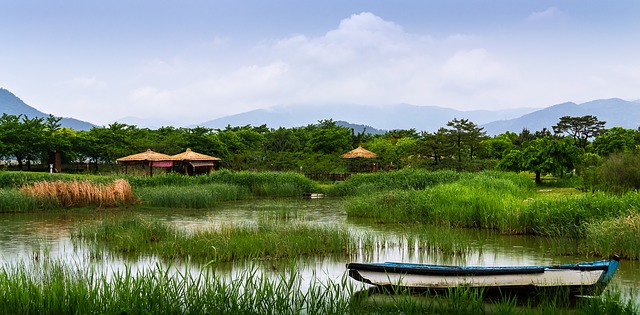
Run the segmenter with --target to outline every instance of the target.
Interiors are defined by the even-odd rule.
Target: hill
[[[37,117],[47,118],[50,114],[46,114],[26,104],[22,100],[6,89],[0,88],[0,112],[15,116],[22,114],[30,118]],[[88,130],[95,126],[93,124],[73,118],[62,118],[60,122],[62,127],[70,128],[76,130]]]
[[[462,111],[434,106],[419,106],[407,104],[400,104],[388,106],[373,106],[349,104],[330,104],[326,105],[279,106],[269,109],[260,109],[207,121],[197,125],[212,128],[223,128],[228,125],[235,126],[253,125],[257,126],[265,124],[269,127],[298,127],[316,123],[320,120],[332,119],[338,121],[345,121],[353,124],[374,126],[376,128],[385,130],[402,129],[409,129],[413,128],[419,131],[434,131],[445,126],[447,122],[455,118],[466,118],[478,124],[488,123],[497,119],[511,119],[532,111],[532,109],[520,109],[496,111],[481,110],[471,111]]]
[[[576,117],[590,115],[597,117],[601,121],[606,121],[606,128],[616,127],[621,127],[631,129],[637,129],[640,124],[640,103],[636,101],[627,101],[617,98],[607,99],[596,100],[580,104],[570,102],[554,105],[522,116],[514,119],[497,121],[484,124],[478,124],[485,128],[488,135],[495,135],[510,131],[518,133],[525,128],[531,131],[538,131],[546,128],[551,131],[553,125],[557,124],[562,116],[569,116]]]

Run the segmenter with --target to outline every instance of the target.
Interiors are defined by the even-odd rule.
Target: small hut
[[[173,166],[173,159],[171,156],[164,154],[155,152],[149,149],[147,151],[140,153],[120,158],[117,159],[117,162],[125,166],[125,175],[128,171],[128,166],[138,164],[142,164],[145,169],[145,173],[150,176],[153,176],[153,167],[167,168],[171,169]]]
[[[365,170],[369,171],[369,166],[371,166],[371,170],[375,173],[378,169],[378,163],[372,161],[372,165],[367,162],[363,163],[363,159],[375,159],[379,157],[376,154],[359,146],[359,147],[340,156],[343,158],[348,159],[356,162],[351,162],[351,168],[355,169],[359,172]]]
[[[214,169],[214,163],[221,160],[221,159],[192,151],[190,148],[187,148],[185,152],[172,156],[173,159],[181,163],[178,167],[182,168],[185,174],[191,175],[198,174],[211,173]]]

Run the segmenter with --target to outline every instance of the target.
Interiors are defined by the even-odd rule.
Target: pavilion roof
[[[187,148],[185,152],[171,156],[174,160],[183,161],[219,161],[222,159],[215,157],[199,153],[193,151],[189,148]]]
[[[342,155],[341,156],[341,157],[346,158],[377,158],[378,156],[374,153],[365,149],[360,146],[359,147]]]
[[[171,156],[153,151],[149,149],[144,152],[123,157],[117,159],[118,162],[136,162],[157,161],[172,161],[173,159]]]

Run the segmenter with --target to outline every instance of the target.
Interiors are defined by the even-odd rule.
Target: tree
[[[573,139],[577,141],[578,147],[585,149],[586,147],[588,139],[599,136],[603,132],[606,122],[600,121],[594,116],[590,115],[578,117],[565,116],[561,117],[557,125],[553,126],[553,129],[556,134],[561,134],[565,133],[573,137]]]
[[[343,153],[351,150],[352,142],[351,132],[348,128],[336,125],[335,121],[331,120],[320,120],[318,124],[314,127],[310,128],[311,132],[307,147],[311,152],[324,154]]]
[[[483,149],[481,153],[479,154],[481,158],[494,159],[501,159],[504,154],[512,150],[516,149],[516,147],[513,143],[513,139],[518,136],[514,133],[510,132],[506,132],[489,139],[482,140],[480,144]]]
[[[499,169],[510,171],[529,171],[534,173],[536,183],[541,183],[541,173],[551,173],[562,177],[567,173],[574,169],[580,158],[582,150],[573,145],[573,139],[568,138],[556,139],[552,139],[549,137],[543,137],[528,142],[523,145],[523,149],[509,151],[498,164]]]
[[[623,153],[635,151],[640,139],[640,135],[638,131],[630,129],[626,129],[621,127],[613,127],[603,131],[599,136],[594,139],[593,143],[594,151],[601,156],[607,156],[614,153]]]
[[[463,148],[469,151],[469,159],[473,159],[481,141],[486,136],[486,132],[475,124],[467,119],[460,119],[454,118],[453,120],[448,122],[446,126],[451,127],[447,131],[455,145],[457,158],[459,162],[462,160],[462,152]]]

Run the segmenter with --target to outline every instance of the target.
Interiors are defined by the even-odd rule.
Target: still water
[[[73,211],[19,214],[0,214],[0,262],[4,265],[36,260],[45,255],[49,258],[58,259],[78,265],[99,264],[109,270],[117,270],[126,266],[135,269],[150,267],[160,262],[151,257],[128,260],[113,257],[99,260],[92,259],[87,249],[71,243],[70,232],[76,225],[114,217],[143,216],[164,221],[186,230],[205,229],[225,224],[251,224],[266,219],[272,219],[304,222],[310,224],[337,226],[346,226],[352,233],[371,233],[382,243],[372,252],[358,252],[349,257],[322,257],[304,258],[298,264],[302,274],[311,276],[339,281],[345,274],[345,264],[352,261],[368,262],[391,261],[461,265],[480,265],[489,266],[512,265],[543,265],[595,260],[600,258],[565,255],[558,251],[556,244],[546,238],[527,236],[506,236],[486,231],[407,226],[403,225],[383,225],[361,220],[351,220],[347,217],[339,199],[322,199],[298,199],[256,200],[225,203],[213,209],[147,210],[119,210]],[[461,252],[453,251],[445,253],[439,251],[427,250],[404,240],[412,237],[412,232],[416,234],[433,231],[444,238],[452,238],[455,245],[467,249]],[[640,262],[623,260],[611,286],[625,290],[640,287]],[[229,270],[241,268],[248,262],[237,262],[228,266]]]

